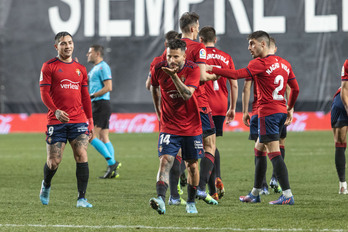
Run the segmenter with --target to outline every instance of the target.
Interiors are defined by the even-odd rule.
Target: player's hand
[[[167,74],[172,77],[174,77],[177,72],[179,71],[179,67],[177,67],[173,69],[166,67],[162,67],[162,70]]]
[[[213,75],[213,81],[220,79],[221,76],[214,74],[210,74]]]
[[[58,120],[63,123],[66,123],[70,121],[68,120],[70,120],[68,116],[69,116],[66,112],[58,109],[55,111],[55,115]]]
[[[288,110],[287,114],[287,118],[284,124],[286,126],[290,125],[293,119],[293,115],[294,109],[293,108],[289,110]]]
[[[228,124],[232,122],[234,120],[235,116],[235,110],[229,109],[226,114],[226,122],[224,123]]]
[[[212,71],[213,67],[214,66],[208,65],[206,63],[206,70],[207,72]]]
[[[247,125],[245,126],[250,127],[250,117],[249,113],[243,113],[243,117],[242,117],[244,125]]]

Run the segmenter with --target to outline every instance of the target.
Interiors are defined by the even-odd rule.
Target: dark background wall
[[[153,112],[151,96],[144,86],[150,63],[154,57],[159,55],[164,51],[163,40],[164,33],[172,29],[178,30],[178,18],[184,11],[194,11],[200,14],[200,26],[213,25],[219,31],[219,40],[217,47],[227,52],[233,57],[236,68],[244,68],[251,59],[246,38],[251,31],[262,29],[269,32],[277,40],[278,54],[291,62],[301,90],[296,108],[299,111],[329,111],[332,97],[339,86],[341,69],[348,53],[347,37],[348,19],[342,12],[348,12],[348,5],[345,0],[218,0],[126,0],[122,1],[102,0],[0,0],[0,113],[22,113],[45,112],[46,108],[41,102],[39,90],[39,77],[42,64],[58,54],[53,46],[55,33],[64,30],[69,31],[73,36],[75,44],[74,56],[90,70],[92,65],[86,63],[86,54],[90,44],[100,43],[107,48],[105,59],[112,68],[114,90],[111,95],[113,112]],[[239,81],[239,92],[243,87],[243,81]],[[239,111],[242,100],[238,100]]]

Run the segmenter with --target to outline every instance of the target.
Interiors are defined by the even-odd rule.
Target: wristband
[[[95,97],[94,94],[90,95],[91,100],[92,99],[96,98]]]

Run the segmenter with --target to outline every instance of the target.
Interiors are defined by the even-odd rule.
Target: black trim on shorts
[[[216,134],[216,130],[217,129],[214,128],[210,129],[203,131],[203,135],[202,133],[203,137],[204,138],[205,138],[211,135]]]
[[[260,141],[261,143],[265,143],[274,141],[278,141],[280,138],[279,134],[273,134],[271,135],[261,135],[261,138],[262,142]]]
[[[348,126],[348,121],[336,121],[335,123],[331,124],[331,127],[334,128],[341,128],[345,126]]]

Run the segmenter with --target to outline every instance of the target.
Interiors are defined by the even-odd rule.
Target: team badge
[[[50,138],[49,136],[47,140],[50,145],[52,141],[52,140],[51,136]]]
[[[159,146],[158,150],[160,151],[158,152],[162,152],[162,148],[163,150],[162,146]]]
[[[200,58],[202,59],[206,59],[206,50],[202,48],[199,53],[200,54]]]
[[[76,69],[76,72],[79,77],[81,74],[81,73],[80,69]]]

